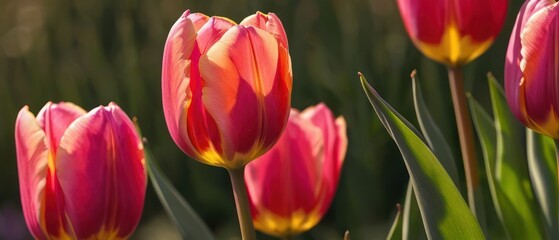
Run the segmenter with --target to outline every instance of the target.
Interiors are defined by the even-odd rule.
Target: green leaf
[[[559,231],[557,215],[558,211],[558,188],[559,190],[557,175],[557,163],[555,155],[555,145],[553,139],[535,132],[528,129],[526,130],[527,138],[528,166],[536,197],[542,209],[548,233],[551,239],[559,239]]]
[[[387,235],[387,240],[401,240],[402,238],[402,213],[400,205],[398,203],[397,208],[397,215],[396,215],[393,223],[389,232],[388,237]]]
[[[426,141],[433,152],[441,162],[441,163],[456,185],[459,186],[458,172],[456,167],[454,158],[445,138],[434,121],[425,103],[421,92],[418,78],[416,76],[416,71],[414,70],[411,75],[412,81],[414,103],[417,119]]]
[[[508,107],[502,88],[493,77],[489,74],[489,85],[494,118],[493,122],[486,112],[471,98],[470,103],[477,131],[481,141],[483,150],[487,176],[495,209],[507,233],[508,239],[544,239],[545,235],[540,213],[532,188],[529,175],[525,149],[524,134],[524,129],[513,116]]]
[[[397,145],[402,155],[416,194],[428,238],[433,239],[485,239],[482,230],[450,177],[434,154],[419,136],[416,129],[389,106],[366,81],[360,73],[360,79],[366,94],[379,118]]]
[[[184,239],[209,240],[213,240],[214,238],[208,227],[187,202],[178,192],[173,186],[171,182],[167,179],[161,171],[149,149],[147,142],[144,139],[144,146],[148,171],[150,180],[165,210],[177,227]]]

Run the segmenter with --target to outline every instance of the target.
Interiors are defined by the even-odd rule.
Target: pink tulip
[[[245,177],[255,228],[268,234],[281,237],[287,237],[296,235],[309,229],[316,225],[329,208],[336,190],[347,147],[346,123],[343,117],[334,118],[330,110],[323,104],[308,108],[300,113],[296,110],[292,110],[286,129],[278,142],[271,150],[248,165],[245,173]]]
[[[162,82],[162,95],[164,112],[167,125],[172,138],[185,153],[201,162],[230,169],[240,168],[272,147],[283,131],[289,115],[292,81],[291,65],[286,35],[281,22],[273,12],[267,15],[259,12],[246,18],[238,25],[229,19],[215,16],[209,17],[200,13],[191,13],[187,10],[173,26],[168,36],[163,57]]]
[[[452,67],[462,65],[473,60],[486,51],[499,33],[504,23],[508,0],[398,0],[399,9],[408,33],[413,42],[420,51],[428,57],[436,61]]]
[[[525,125],[533,130],[557,139],[559,135],[559,48],[559,10],[558,3],[553,0],[529,0],[524,3],[518,15],[509,43],[505,65],[505,86],[508,105],[516,117]]]
[[[146,170],[144,164],[143,146],[132,122],[116,104],[111,103],[106,107],[99,106],[88,113],[72,103],[61,103],[55,104],[48,102],[35,118],[26,105],[19,113],[16,121],[15,134],[21,199],[25,218],[29,229],[36,239],[115,239],[126,238],[131,235],[139,221],[141,216],[146,188]]]

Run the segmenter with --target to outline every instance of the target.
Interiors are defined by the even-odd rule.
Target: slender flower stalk
[[[460,144],[463,161],[466,180],[468,195],[468,202],[472,212],[476,213],[475,192],[478,186],[479,181],[479,177],[477,169],[477,159],[474,142],[472,125],[470,120],[471,118],[466,103],[466,98],[463,86],[463,80],[461,68],[452,68],[448,67],[449,82],[451,91],[452,99],[459,136],[459,140]]]
[[[244,173],[245,167],[237,169],[230,169],[228,170],[232,184],[236,206],[242,237],[243,240],[255,240],[255,232],[251,216],[248,197],[244,178]]]

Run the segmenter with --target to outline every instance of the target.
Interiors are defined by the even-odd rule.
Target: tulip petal
[[[527,115],[525,108],[524,92],[519,90],[523,87],[520,84],[523,77],[522,71],[520,67],[520,63],[522,60],[521,50],[522,46],[520,38],[525,24],[533,14],[541,9],[554,3],[554,0],[535,0],[531,1],[526,1],[520,9],[518,16],[509,41],[505,64],[505,87],[508,105],[515,116],[525,124],[529,124]]]
[[[196,41],[197,41],[199,49],[199,56],[205,54],[230,28],[236,25],[233,21],[226,18],[220,17],[216,17],[214,16],[209,19],[200,29],[197,34],[198,34]]]
[[[146,187],[146,172],[144,164],[144,156],[142,144],[131,121],[116,104],[112,103],[107,107],[99,107],[79,118],[69,126],[65,134],[61,139],[56,164],[56,172],[66,200],[66,208],[69,221],[73,224],[76,237],[80,239],[88,238],[107,239],[116,237],[125,238],[130,235],[138,223],[142,212]]]
[[[247,188],[251,202],[252,211],[257,229],[276,236],[285,235],[294,235],[307,230],[316,224],[320,219],[322,207],[327,193],[327,185],[322,178],[322,164],[324,156],[323,139],[321,130],[308,121],[298,117],[298,113],[292,111],[288,125],[284,133],[273,149],[263,155],[248,165],[245,174]]]
[[[17,155],[18,173],[20,188],[20,193],[23,211],[27,225],[30,231],[36,238],[43,239],[45,238],[40,225],[40,215],[43,207],[42,203],[44,198],[45,192],[47,169],[48,149],[45,140],[45,134],[37,122],[33,114],[28,111],[28,107],[24,106],[20,111],[17,117],[15,129],[15,136]]]
[[[56,155],[56,150],[58,146],[60,139],[67,128],[73,121],[82,115],[86,113],[82,108],[72,103],[61,102],[57,104],[55,104],[48,102],[40,111],[37,116],[37,121],[42,129],[44,129],[48,142],[50,148],[54,155]]]
[[[288,49],[288,43],[287,36],[284,29],[283,25],[281,21],[276,14],[272,13],[265,14],[258,11],[257,13],[249,16],[244,19],[239,25],[252,26],[259,28],[268,32],[274,36],[278,42],[281,47]]]
[[[195,45],[196,35],[195,24],[187,17],[191,15],[188,10],[173,26],[170,31],[165,46],[162,67],[162,101],[165,118],[171,137],[179,147],[188,154],[192,154],[191,147],[184,141],[179,132],[180,119],[180,115],[185,107],[187,99],[192,98],[189,95],[191,55]]]
[[[558,103],[559,101],[559,71],[556,66],[559,61],[559,48],[556,43],[559,38],[559,9],[556,4],[542,9],[532,15],[526,23],[523,31],[521,35],[521,42],[522,46],[521,53],[523,57],[520,66],[524,73],[524,85],[520,91],[524,90],[524,97],[527,115],[529,116],[531,124],[536,128],[535,130],[551,136],[558,136],[559,132],[559,115]]]
[[[290,99],[291,85],[290,66],[286,65],[288,56],[285,51],[281,51],[275,38],[263,30],[248,26],[235,26],[228,31],[200,60],[201,75],[204,80],[203,97],[204,106],[216,121],[223,136],[224,141],[229,141],[224,145],[225,159],[233,159],[235,152],[243,153],[243,161],[249,161],[260,155],[274,143],[283,129],[288,115]],[[279,118],[268,118],[276,114]]]

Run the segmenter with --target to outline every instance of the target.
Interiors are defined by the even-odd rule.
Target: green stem
[[[474,194],[478,186],[479,180],[477,169],[477,161],[475,147],[473,137],[473,133],[470,114],[466,104],[466,100],[461,69],[458,67],[453,68],[449,67],[448,70],[449,80],[453,103],[460,144],[464,167],[468,197],[468,201],[471,211],[476,214],[475,194]]]
[[[228,169],[229,174],[231,179],[235,200],[236,206],[240,227],[242,238],[244,240],[255,240],[255,232],[249,206],[248,198],[244,178],[244,166],[237,169]]]

